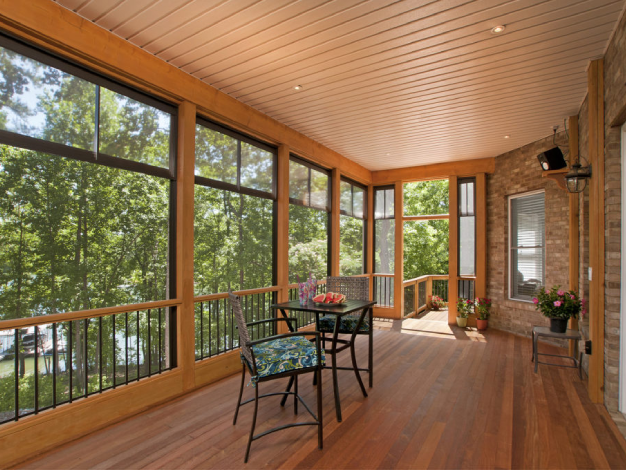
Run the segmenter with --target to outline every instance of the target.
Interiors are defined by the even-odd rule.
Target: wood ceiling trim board
[[[228,28],[231,16],[240,17],[245,15],[259,3],[255,0],[228,0],[186,22],[182,27],[160,37],[149,45],[145,45],[145,49],[153,53],[165,61],[170,62],[187,50],[194,41],[205,35],[207,30],[211,30],[211,36],[219,34],[223,34],[225,28]],[[282,3],[289,0],[278,0]]]
[[[600,49],[605,43],[608,34],[598,34],[597,40],[590,45],[588,37],[566,38],[558,40],[547,49],[543,43],[534,44],[518,50],[510,52],[501,58],[489,54],[485,51],[479,51],[475,54],[461,56],[443,60],[418,61],[409,68],[405,68],[399,73],[393,70],[381,69],[376,73],[364,74],[360,77],[354,77],[349,80],[341,80],[337,87],[320,86],[304,89],[308,92],[297,95],[290,93],[287,101],[294,100],[299,96],[304,95],[300,102],[315,101],[318,105],[323,103],[325,98],[332,97],[338,93],[343,93],[345,98],[357,93],[365,92],[369,93],[381,89],[388,89],[392,84],[397,85],[408,83],[419,83],[422,79],[437,76],[441,77],[450,74],[467,74],[477,70],[482,71],[488,70],[494,74],[499,70],[512,66],[519,66],[524,61],[540,60],[547,61],[560,54],[571,54],[576,47],[588,49],[592,45],[597,45]],[[278,97],[273,97],[272,103],[274,107],[283,106],[285,102]],[[254,106],[263,106],[262,102],[250,99],[245,101]],[[271,109],[263,108],[272,113]],[[494,61],[499,65],[494,67]],[[313,100],[313,93],[317,99]]]
[[[324,69],[333,71],[338,67],[350,66],[347,70],[351,70],[353,75],[360,75],[358,69],[362,66],[370,70],[372,63],[376,63],[379,69],[385,69],[386,64],[380,64],[380,59],[374,58],[374,54],[367,54],[366,57],[359,59],[357,64],[353,58],[340,57],[333,59],[340,62],[328,62],[323,56],[320,60],[324,61]],[[255,88],[236,89],[227,87],[222,88],[226,91],[241,99],[247,100],[252,98],[250,95],[258,91],[267,90],[271,88],[271,84],[266,80],[255,80]],[[496,37],[490,34],[485,30],[484,22],[479,22],[478,26],[472,25],[471,33],[478,38],[482,37],[481,42],[486,42],[493,43],[496,41],[500,43],[505,43],[510,40],[506,37],[515,36],[518,32],[514,31],[504,36]],[[457,31],[447,32],[439,36],[432,38],[420,38],[419,44],[421,49],[417,53],[423,56],[422,50],[427,50],[443,43],[449,42],[445,36],[455,36],[460,35],[463,28],[461,28]],[[403,37],[395,39],[398,41],[403,40],[402,49],[385,55],[385,61],[389,55],[394,64],[401,62],[408,62],[400,59],[401,52],[411,48],[411,44],[407,45],[404,43],[411,42],[408,38]],[[322,82],[321,78],[317,78],[313,72],[303,69],[304,63],[298,63],[298,70],[318,85]],[[469,34],[463,34],[460,40],[461,45],[475,49],[477,44],[466,45],[469,43],[479,41],[470,38]],[[524,25],[524,20],[517,17],[516,24]],[[524,32],[520,30],[520,34],[535,35],[533,31]],[[281,78],[286,74],[277,74]],[[285,77],[288,81],[293,79],[289,77]],[[437,27],[437,33],[442,28]],[[443,26],[449,28],[448,23]],[[374,46],[379,48],[383,46],[380,45]],[[280,90],[286,89],[283,85]],[[467,17],[462,19],[467,22]],[[415,55],[416,51],[409,54]],[[571,13],[577,13],[577,9]],[[336,50],[334,56],[338,55]],[[285,81],[279,84],[284,85]],[[551,26],[556,29],[556,25]],[[435,41],[435,45],[430,43]],[[273,76],[271,73],[267,76]]]
[[[272,0],[269,4],[265,2],[256,3],[252,5],[243,12],[225,19],[215,24],[210,28],[204,28],[195,34],[160,53],[159,55],[168,57],[167,61],[178,67],[182,68],[192,62],[197,57],[203,55],[208,48],[217,48],[221,47],[215,42],[221,40],[228,41],[242,31],[246,31],[264,22],[269,25],[273,23],[272,17],[281,18],[285,21],[289,20],[289,7],[297,7],[296,0]]]
[[[384,28],[391,29],[395,26],[391,24],[387,28],[387,23],[397,22],[396,17],[408,14],[429,16],[446,7],[455,3],[454,0],[443,0],[439,2],[431,2],[406,11],[407,2],[399,2],[373,10],[358,18],[348,18],[344,22],[335,24],[330,28],[322,32],[315,32],[302,40],[294,43],[290,43],[278,50],[270,51],[262,57],[256,57],[244,63],[249,65],[238,68],[229,66],[228,71],[227,83],[211,78],[210,82],[221,87],[234,86],[248,78],[274,72],[283,73],[281,67],[291,67],[293,63],[317,56],[328,50],[333,50],[337,48],[336,41],[342,41],[348,47],[359,40],[358,34],[364,34],[363,30],[370,29],[375,31]],[[426,9],[435,9],[434,13],[426,13]],[[380,6],[381,4],[374,1],[374,5]],[[303,56],[299,60],[298,56]]]
[[[214,50],[191,68],[184,68],[190,73],[202,79],[206,78],[204,71],[222,71],[230,66],[224,63],[230,61],[240,63],[246,61],[240,57],[244,54],[251,56],[260,55],[276,46],[285,42],[291,42],[289,38],[307,27],[311,27],[338,14],[342,11],[349,10],[364,0],[343,0],[339,2],[327,0],[322,4],[314,8],[316,18],[310,19],[311,11],[288,23],[273,25],[252,38],[241,44],[236,48],[232,45],[220,50]]]
[[[76,10],[76,12],[80,15],[90,19],[91,22],[97,23],[98,19],[105,14],[115,8],[125,0],[98,0],[96,1],[92,1]]]
[[[515,50],[527,49],[532,47],[536,49],[545,48],[545,44],[549,42],[553,48],[575,38],[590,38],[590,36],[601,35],[604,40],[608,40],[606,26],[613,23],[613,18],[605,22],[600,19],[595,19],[584,22],[586,27],[582,29],[575,25],[566,30],[552,31],[542,37],[530,37],[513,43],[515,47],[511,49],[508,42],[509,50],[500,51],[497,47],[482,50],[478,53],[469,46],[463,48],[471,52],[465,54],[460,48],[456,50],[454,56],[443,56],[431,55],[420,58],[424,63],[411,63],[413,71],[417,68],[440,63],[443,59],[457,63],[459,58],[463,58],[464,63],[474,58],[497,57],[496,52],[509,55]],[[307,76],[303,83],[306,88],[319,89],[332,84],[344,84],[346,79],[352,79],[351,84],[357,79],[372,78],[377,76],[393,78],[396,73],[403,73],[407,68],[408,63],[396,64],[389,59],[373,58],[369,66],[360,74],[351,68],[343,72],[343,67],[339,67],[334,70],[335,74],[324,79],[319,79],[313,74]],[[255,106],[263,106],[267,101],[275,105],[282,105],[293,100],[291,88],[283,87],[279,89],[267,89],[258,99],[253,96],[242,96],[233,94]],[[376,70],[372,70],[371,63],[377,63]],[[307,82],[315,84],[307,87]]]
[[[114,33],[136,45],[143,48],[149,45],[155,40],[177,28],[181,28],[185,21],[194,17],[197,12],[195,0],[159,0],[146,9],[138,15],[130,19],[113,31]],[[202,4],[205,12],[228,0],[204,0]]]
[[[82,5],[88,2],[90,0],[53,0],[68,9],[74,11],[77,9]]]
[[[459,11],[456,21],[447,21],[416,31],[414,25],[409,25],[406,35],[399,28],[381,33],[391,37],[383,41],[382,38],[374,37],[360,38],[357,42],[360,48],[356,49],[354,44],[343,46],[332,51],[334,56],[329,59],[326,53],[299,63],[298,72],[317,83],[322,79],[317,71],[321,64],[325,70],[354,70],[362,67],[371,68],[371,64],[379,61],[378,56],[397,58],[409,54],[418,54],[421,50],[450,42],[449,37],[460,40],[462,45],[466,45],[470,42],[469,37],[475,35],[486,41],[494,41],[503,39],[491,35],[486,29],[483,21],[470,25],[466,25],[469,18],[466,11]],[[289,70],[275,78],[264,80],[255,80],[251,87],[239,90],[229,90],[241,97],[285,84],[277,80],[283,77],[288,81],[297,77],[292,77]],[[451,23],[463,22],[463,26],[451,26]],[[470,28],[472,34],[461,32]],[[475,44],[467,46],[475,48]],[[420,46],[416,52],[416,45]],[[428,36],[424,37],[427,30]],[[534,0],[539,2],[544,0]],[[345,49],[345,53],[340,52]]]
[[[254,20],[244,25],[240,25],[227,34],[215,37],[199,46],[182,55],[176,60],[180,62],[180,68],[193,75],[197,70],[207,66],[211,61],[215,61],[214,55],[219,54],[223,58],[237,54],[237,51],[244,50],[251,46],[264,44],[278,37],[285,36],[290,32],[301,27],[307,15],[316,10],[329,5],[329,0],[309,0],[305,3],[292,3]]]
[[[117,34],[116,30],[119,30],[121,26],[127,23],[140,14],[151,7],[155,3],[154,0],[126,0],[126,1],[102,16],[97,22],[98,25]]]
[[[326,109],[327,115],[304,118],[300,121],[283,116],[277,117],[282,122],[288,122],[292,125],[306,125],[313,128],[319,123],[327,125],[331,123],[341,125],[349,121],[351,126],[361,121],[371,122],[370,119],[382,117],[381,113],[394,114],[394,117],[398,111],[409,109],[410,114],[421,114],[426,110],[436,107],[457,103],[464,103],[479,100],[485,97],[495,97],[514,93],[519,94],[525,90],[530,91],[543,89],[554,86],[563,86],[567,84],[578,83],[583,80],[580,73],[572,73],[568,70],[564,71],[559,70],[559,74],[550,74],[549,79],[542,81],[539,86],[535,80],[524,78],[516,80],[511,76],[511,81],[501,80],[494,81],[491,90],[480,91],[485,87],[478,87],[468,90],[459,87],[437,93],[416,95],[414,94],[406,95],[404,100],[400,97],[386,102],[382,100],[372,100],[372,105],[368,106],[363,105],[352,107],[339,104]],[[579,61],[581,67],[575,71],[584,70],[584,61]]]
[[[336,167],[358,181],[371,182],[371,172],[362,166],[329,149],[266,115],[220,92],[124,40],[55,3],[48,0],[32,0],[28,2],[14,2],[10,0],[0,0],[0,24],[3,29],[81,64],[156,95],[176,103],[187,100],[197,104],[199,109],[210,117],[215,116],[219,121],[231,126],[232,122],[240,129],[262,137],[269,142],[284,143],[320,164]]]
[[[486,159],[477,159],[464,162],[427,165],[416,167],[412,167],[383,171],[376,171],[372,173],[373,183],[375,185],[385,184],[391,182],[400,181],[404,182],[426,180],[424,179],[444,178],[450,176],[459,176],[472,175],[480,173],[493,173],[495,170],[495,158],[488,158]]]

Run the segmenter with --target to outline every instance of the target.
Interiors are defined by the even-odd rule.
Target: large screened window
[[[375,218],[374,235],[374,273],[390,274],[394,274],[395,238],[395,213],[394,186],[389,187],[375,188],[374,199],[374,214]]]
[[[509,197],[509,284],[510,290],[509,295],[511,299],[527,301],[531,301],[537,289],[545,283],[545,210],[544,191],[513,196]]]
[[[289,283],[297,282],[297,278],[304,279],[311,273],[318,280],[324,279],[329,274],[329,251],[330,201],[330,177],[328,171],[292,156],[289,163],[289,196],[290,201],[289,216]]]
[[[459,206],[458,210],[459,224],[459,261],[458,274],[461,276],[475,276],[476,270],[476,223],[475,200],[475,178],[458,179],[458,202]]]
[[[177,109],[1,36],[0,41],[0,222],[2,241],[0,247],[0,320],[19,318],[166,299],[169,271],[174,261],[170,251],[171,211],[170,195],[175,166],[174,141]]]
[[[274,273],[273,255],[274,204],[275,196],[274,181],[276,153],[274,148],[207,121],[199,119],[196,127],[195,202],[194,244],[195,268],[194,282],[196,295],[226,292],[228,289],[239,290],[272,286]]]
[[[367,210],[366,206],[367,196],[367,191],[364,187],[346,179],[340,180],[340,275],[345,276],[357,275],[362,274],[365,270],[365,250],[366,218]]]

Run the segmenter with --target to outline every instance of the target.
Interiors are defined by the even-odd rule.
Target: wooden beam
[[[556,182],[557,186],[561,189],[567,191],[565,179],[565,175],[570,170],[566,166],[566,168],[555,170],[542,171],[542,177],[545,178],[550,179]]]
[[[394,307],[396,314],[395,318],[402,318],[403,314],[404,299],[403,276],[404,256],[403,223],[403,183],[398,180],[395,184],[394,210],[395,222],[395,241],[394,264]]]
[[[449,267],[448,304],[448,324],[456,324],[456,319],[457,313],[456,304],[458,293],[458,179],[456,175],[449,178]]]
[[[364,184],[371,183],[371,171],[313,140],[196,78],[142,49],[58,4],[48,0],[35,0],[23,1],[0,0],[0,28],[18,37],[110,77],[176,104],[187,101],[197,104],[198,113],[208,118],[275,145],[286,144],[297,154],[326,168],[338,167],[347,176]]]
[[[289,250],[289,162],[290,150],[287,145],[280,145],[278,149],[277,190],[277,201],[276,248],[276,285],[281,289],[278,293],[278,302],[284,302],[288,300],[289,270],[288,254]]]
[[[341,173],[339,169],[335,168],[332,171],[331,182],[332,186],[331,191],[331,271],[332,276],[340,276],[340,183]]]
[[[182,302],[177,311],[178,320],[177,335],[178,366],[182,368],[183,390],[189,390],[195,387],[195,326],[194,303],[194,188],[195,158],[196,106],[188,102],[182,102],[178,110],[178,141],[176,200],[176,291]]]
[[[592,354],[589,361],[589,370],[588,389],[591,400],[596,403],[602,403],[604,396],[604,243],[604,109],[603,82],[603,59],[591,61],[588,71],[588,78],[589,160],[592,167],[592,176],[590,180],[589,205],[589,265],[592,271],[592,278],[590,282],[589,317],[590,338],[592,342]]]
[[[574,193],[568,195],[569,201],[569,289],[578,292],[579,288],[579,193]],[[577,162],[578,158],[579,137],[578,134],[578,115],[570,116],[568,125],[569,131],[570,166]],[[574,356],[576,349],[576,341],[570,339],[569,344],[569,352],[570,356]],[[573,318],[570,321],[570,329],[578,330],[578,320]]]
[[[399,181],[405,182],[438,179],[446,179],[452,176],[462,177],[463,176],[471,176],[481,173],[493,173],[495,170],[495,158],[482,158],[484,159],[467,160],[454,162],[450,162],[389,170],[376,171],[372,173],[373,184],[378,185],[390,184]]]
[[[475,256],[476,264],[475,297],[486,297],[487,291],[487,272],[487,229],[486,214],[487,206],[486,173],[479,173],[476,177],[476,201],[475,206],[476,214],[475,237],[476,235]]]

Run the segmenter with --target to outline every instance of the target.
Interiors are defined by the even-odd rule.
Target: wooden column
[[[276,285],[282,289],[278,293],[278,302],[288,301],[289,268],[288,258],[289,244],[289,157],[290,151],[288,145],[279,145],[278,150],[277,189],[277,196],[276,253],[276,265],[277,269],[276,280]]]
[[[183,102],[178,109],[178,141],[176,201],[176,292],[182,303],[177,310],[178,322],[177,334],[178,364],[182,371],[183,383],[183,390],[189,390],[195,387],[195,329],[194,306],[194,178],[195,154],[196,106],[189,102]]]
[[[373,299],[373,278],[372,274],[374,273],[374,252],[373,248],[374,244],[374,226],[375,222],[374,217],[374,186],[369,184],[367,191],[367,209],[366,232],[366,273],[370,274],[369,281],[369,285],[370,299]]]
[[[331,186],[332,184],[331,193],[331,267],[330,271],[332,276],[340,276],[340,184],[341,172],[336,167],[332,171]]]
[[[395,225],[395,242],[394,265],[394,307],[395,317],[400,319],[403,315],[404,298],[403,279],[404,246],[403,239],[403,184],[401,180],[394,183],[395,189],[394,207]]]
[[[588,389],[591,400],[600,404],[603,400],[604,378],[604,230],[605,223],[604,216],[604,108],[603,85],[603,59],[591,61],[588,71],[589,160],[592,168],[592,176],[590,180],[589,205],[589,265],[592,271],[592,278],[590,282],[589,317],[589,332],[592,343],[592,352],[589,363],[589,372]]]
[[[449,178],[449,275],[448,298],[448,320],[449,324],[456,324],[456,319],[457,313],[456,304],[458,293],[458,183],[458,179],[456,175]]]
[[[569,289],[578,292],[579,288],[579,193],[569,193]],[[570,168],[578,159],[579,136],[578,138],[578,115],[569,117],[569,123],[568,121],[569,135]],[[569,344],[569,354],[574,355],[576,348],[576,341],[570,339]],[[571,318],[569,328],[578,330],[578,319]]]
[[[476,262],[475,297],[487,297],[486,263],[487,259],[487,235],[486,212],[487,208],[486,199],[487,195],[486,186],[486,173],[480,173],[476,175],[476,200],[475,204],[476,224],[475,230],[476,240],[476,249],[475,256]]]

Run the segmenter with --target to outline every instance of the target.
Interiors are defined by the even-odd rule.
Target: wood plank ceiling
[[[564,118],[577,113],[586,93],[586,68],[589,60],[602,56],[624,5],[624,0],[296,0],[57,0],[60,4],[190,74],[372,170],[377,170],[496,156],[551,134],[553,125],[563,125]],[[490,33],[495,25],[507,26],[502,35]]]

